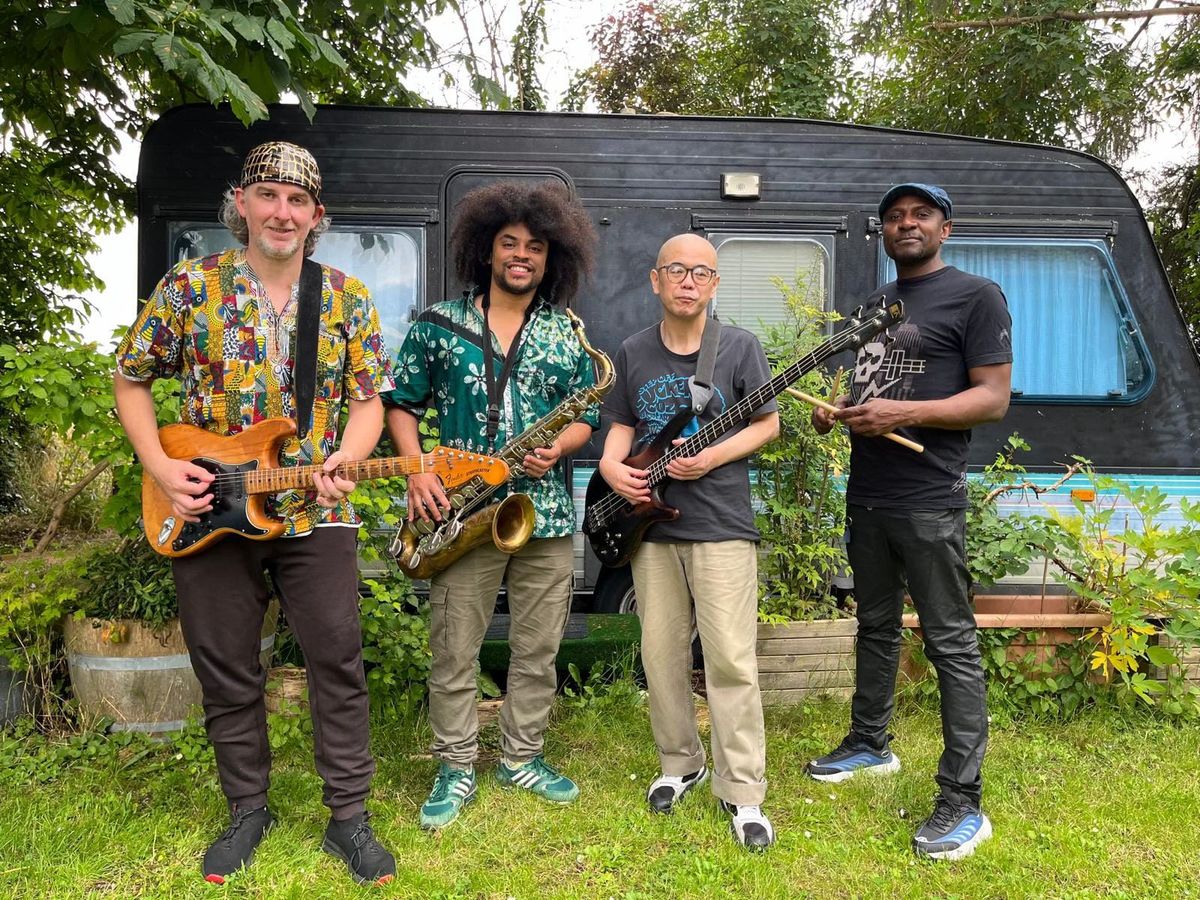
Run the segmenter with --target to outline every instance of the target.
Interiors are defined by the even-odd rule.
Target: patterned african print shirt
[[[396,389],[383,395],[385,403],[407,409],[420,417],[428,406],[437,411],[441,444],[475,452],[493,452],[520,434],[573,393],[596,383],[591,359],[582,348],[565,314],[539,298],[522,334],[520,356],[505,387],[496,439],[489,444],[486,431],[487,390],[484,376],[482,340],[484,321],[472,298],[465,297],[436,304],[420,316],[410,330],[395,360]],[[535,538],[571,535],[576,529],[575,511],[561,460],[540,479],[517,477],[510,484],[511,491],[529,494],[536,511]],[[600,425],[598,405],[593,404],[582,420],[595,429]],[[497,380],[503,363],[501,347],[491,334]],[[507,495],[498,490],[496,501]]]
[[[179,377],[182,421],[228,437],[268,417],[295,416],[292,380],[297,287],[282,314],[276,314],[264,287],[246,260],[243,248],[178,263],[160,282],[117,349],[117,371],[133,381]],[[317,380],[311,429],[303,442],[294,437],[285,442],[279,459],[282,466],[320,464],[335,450],[343,396],[364,401],[393,386],[386,350],[380,332],[378,315],[365,286],[355,278],[322,265],[322,296],[317,352]],[[317,503],[315,491],[291,490],[272,496],[267,509],[288,522],[287,536],[305,534],[317,525],[358,525],[358,519],[348,501],[328,510]]]

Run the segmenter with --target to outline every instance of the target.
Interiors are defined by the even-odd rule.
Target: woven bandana
[[[319,169],[316,161],[309,151],[302,147],[288,142],[268,142],[253,148],[246,157],[239,184],[243,188],[252,184],[266,181],[297,185],[309,191],[319,204],[322,183]]]

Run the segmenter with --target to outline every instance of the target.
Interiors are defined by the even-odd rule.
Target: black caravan
[[[236,179],[244,152],[264,140],[291,140],[311,149],[323,167],[323,196],[335,222],[315,255],[364,279],[379,303],[386,337],[393,348],[424,306],[462,292],[444,265],[456,200],[475,186],[493,179],[560,179],[583,202],[601,234],[597,272],[574,306],[596,347],[613,353],[625,337],[659,318],[647,277],[662,240],[688,230],[707,235],[717,247],[723,282],[714,306],[722,319],[755,330],[786,316],[782,298],[771,278],[803,279],[830,307],[846,313],[893,274],[881,247],[877,200],[891,184],[912,181],[942,184],[955,199],[955,235],[943,250],[946,261],[995,280],[1006,290],[1014,322],[1013,404],[1004,422],[975,429],[970,462],[977,468],[990,461],[1011,431],[1019,431],[1033,450],[1023,459],[1045,484],[1072,454],[1087,456],[1101,471],[1162,487],[1174,498],[1200,496],[1200,367],[1141,210],[1129,188],[1112,167],[1089,155],[1060,148],[806,120],[463,111],[321,106],[311,124],[297,106],[272,106],[269,120],[245,129],[227,109],[196,105],[171,110],[149,130],[142,147],[138,181],[139,217],[138,286],[144,298],[171,262],[228,246],[232,238],[216,223],[217,198]],[[578,588],[595,592],[596,608],[613,609],[627,592],[628,576],[602,569],[578,541]],[[576,458],[571,477],[579,505],[603,443],[601,434]]]

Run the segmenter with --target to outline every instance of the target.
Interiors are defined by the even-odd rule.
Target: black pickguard
[[[172,549],[177,552],[183,551],[218,530],[231,530],[247,536],[261,536],[269,532],[253,525],[247,516],[247,504],[249,496],[246,492],[244,478],[240,474],[255,470],[258,466],[258,460],[240,464],[229,464],[202,457],[190,460],[193,464],[213,473],[215,477],[211,489],[213,497],[211,511],[200,516],[201,521],[197,523],[185,523],[180,533],[172,543]]]

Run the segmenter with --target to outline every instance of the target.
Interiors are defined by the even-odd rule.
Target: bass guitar
[[[627,563],[639,545],[647,528],[656,523],[678,518],[679,510],[668,506],[662,498],[669,482],[667,467],[674,459],[694,456],[751,415],[766,402],[783,392],[789,385],[837,353],[861,347],[870,337],[903,320],[903,302],[896,300],[865,313],[855,310],[844,329],[739,401],[677,446],[671,443],[695,416],[689,407],[678,412],[645,448],[624,460],[626,465],[646,471],[652,500],[635,505],[611,489],[598,470],[592,476],[587,491],[583,529],[596,556],[603,565],[613,567]]]
[[[186,522],[174,513],[170,500],[150,475],[143,476],[142,509],[145,534],[153,550],[172,558],[196,554],[228,533],[254,540],[270,540],[281,536],[287,523],[268,514],[264,506],[269,495],[287,490],[312,490],[312,476],[320,466],[279,467],[278,460],[282,444],[297,432],[295,420],[281,417],[264,420],[233,436],[219,436],[196,426],[172,423],[159,429],[159,440],[168,457],[191,462],[215,475],[208,489],[213,497],[211,511],[201,514],[199,523]],[[368,459],[340,464],[334,473],[353,482],[428,472],[436,473],[446,485],[456,485],[477,477],[490,484],[504,484],[509,474],[506,462],[490,457],[440,446],[429,453],[417,456]]]

